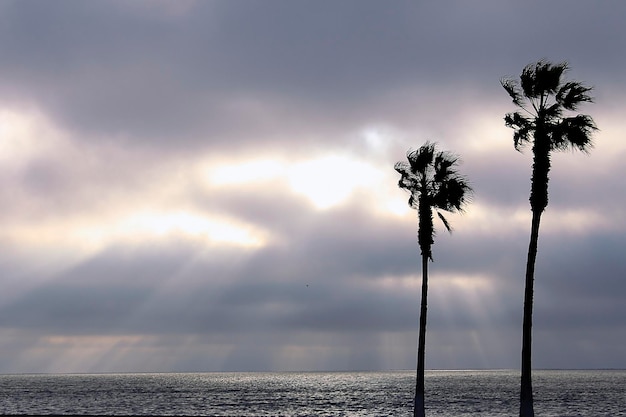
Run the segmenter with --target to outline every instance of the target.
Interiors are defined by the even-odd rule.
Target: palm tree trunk
[[[428,253],[424,252],[422,254],[422,278],[421,301],[420,318],[418,344],[417,372],[416,383],[416,389],[414,403],[414,417],[425,417],[424,395],[425,391],[424,386],[425,360],[425,340],[426,330],[427,308],[428,274],[428,265],[429,257]]]
[[[521,373],[520,408],[520,417],[534,417],[531,367],[532,329],[532,322],[534,283],[534,273],[538,242],[538,238],[541,215],[542,211],[538,210],[533,210],[531,229],[531,234],[529,246],[526,270],[523,321],[522,354]]]

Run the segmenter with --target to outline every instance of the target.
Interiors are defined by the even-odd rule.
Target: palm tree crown
[[[437,150],[435,144],[428,142],[416,150],[408,150],[407,155],[408,162],[397,162],[394,167],[401,176],[398,186],[411,192],[408,202],[411,207],[417,209],[419,214],[419,223],[418,240],[422,253],[432,260],[431,246],[434,242],[433,210],[435,210],[447,230],[451,231],[450,224],[439,210],[451,212],[463,212],[463,207],[468,201],[472,191],[465,177],[459,174],[456,168],[459,161],[458,157],[450,153]]]
[[[588,93],[593,89],[575,81],[566,81],[562,78],[569,68],[566,62],[555,64],[542,60],[525,66],[518,81],[510,78],[502,78],[501,84],[510,96],[514,104],[519,107],[520,111],[506,114],[504,119],[506,126],[514,129],[514,148],[519,151],[526,144],[533,142],[534,162],[531,195],[530,200],[532,209],[540,212],[544,210],[548,201],[547,186],[550,167],[550,151],[577,149],[587,153],[592,146],[591,135],[597,128],[591,116],[580,114],[570,116],[566,114],[577,109],[582,103],[594,101]]]

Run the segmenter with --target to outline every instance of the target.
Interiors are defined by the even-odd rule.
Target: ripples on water
[[[142,374],[54,375],[0,375],[0,414],[61,414],[271,416],[411,416],[415,376],[413,372],[378,372],[338,373],[250,373]],[[617,417],[626,415],[626,371],[535,371],[534,378],[536,415],[543,417]],[[444,417],[479,416],[486,417],[515,416],[518,412],[519,373],[508,371],[431,371],[426,374],[427,415]]]

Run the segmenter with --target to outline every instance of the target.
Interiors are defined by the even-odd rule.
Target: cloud
[[[607,49],[619,44],[620,33],[605,9],[580,5],[562,8],[558,2],[544,6],[539,18],[533,9],[492,4],[490,12],[455,1],[455,7],[423,6],[404,1],[391,7],[371,2],[325,5],[309,2],[296,5],[277,0],[262,6],[238,3],[190,3],[186,12],[167,14],[165,6],[145,7],[115,3],[104,5],[41,5],[29,2],[14,2],[4,8],[4,72],[7,82],[2,92],[5,99],[45,107],[63,127],[94,139],[120,141],[127,146],[163,146],[178,152],[182,147],[250,145],[260,136],[278,138],[283,147],[295,135],[302,144],[305,136],[327,143],[347,128],[381,117],[395,118],[406,113],[413,120],[429,106],[406,104],[407,97],[421,96],[418,103],[442,102],[450,114],[466,90],[498,92],[497,79],[538,56],[565,55],[575,64],[583,49],[571,48],[589,39],[601,40]],[[616,66],[614,54],[609,63],[604,58],[579,59],[582,63],[595,62],[602,69]],[[538,19],[544,23],[529,31],[522,22]],[[590,32],[570,30],[584,21]],[[544,51],[523,51],[536,44],[542,44]],[[616,75],[602,73],[604,78],[620,79]],[[563,40],[574,35],[581,42]],[[316,123],[317,135],[307,127]]]
[[[377,2],[175,2],[46,3],[23,1],[0,5],[0,72],[0,246],[0,330],[1,372],[35,372],[356,369],[414,368],[420,272],[416,214],[407,205],[392,164],[429,139],[460,155],[476,195],[464,216],[452,215],[453,235],[438,229],[430,271],[428,366],[435,368],[517,367],[524,269],[530,223],[528,197],[532,152],[516,153],[502,117],[515,108],[499,84],[501,76],[518,74],[526,63],[542,57],[573,64],[569,77],[593,84],[596,103],[584,107],[600,126],[591,155],[554,154],[549,204],[542,221],[536,279],[536,363],[541,367],[620,367],[624,312],[622,305],[624,208],[622,121],[624,60],[619,51],[626,36],[616,4],[589,5],[560,1],[516,6],[493,1],[422,4],[404,0],[390,5]]]

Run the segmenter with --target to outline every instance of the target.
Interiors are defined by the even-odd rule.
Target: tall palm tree
[[[571,112],[575,112],[582,103],[592,102],[592,98],[588,93],[593,89],[579,82],[563,80],[563,76],[569,68],[566,62],[555,64],[542,60],[528,65],[523,69],[519,81],[508,78],[501,79],[501,84],[510,96],[513,102],[521,110],[507,114],[504,118],[506,126],[514,129],[514,148],[519,151],[527,144],[532,143],[533,160],[531,181],[530,202],[532,214],[531,233],[526,268],[523,322],[521,378],[520,417],[534,417],[531,369],[531,347],[534,271],[537,252],[538,236],[541,216],[548,203],[548,176],[551,164],[550,155],[552,151],[575,149],[588,153],[592,146],[591,135],[597,128],[592,118],[583,114],[567,115]]]
[[[437,150],[435,144],[427,142],[417,150],[408,150],[407,155],[408,162],[397,162],[394,167],[401,176],[398,184],[400,188],[408,190],[410,194],[408,202],[410,206],[418,210],[418,243],[421,251],[422,263],[422,280],[417,369],[416,388],[414,404],[414,417],[425,417],[424,398],[425,342],[427,309],[428,271],[428,261],[433,259],[431,248],[434,242],[435,229],[433,222],[433,211],[435,211],[448,231],[452,231],[449,223],[439,210],[450,212],[463,212],[463,206],[467,203],[472,191],[465,177],[461,176],[456,169],[459,159],[455,155]]]

